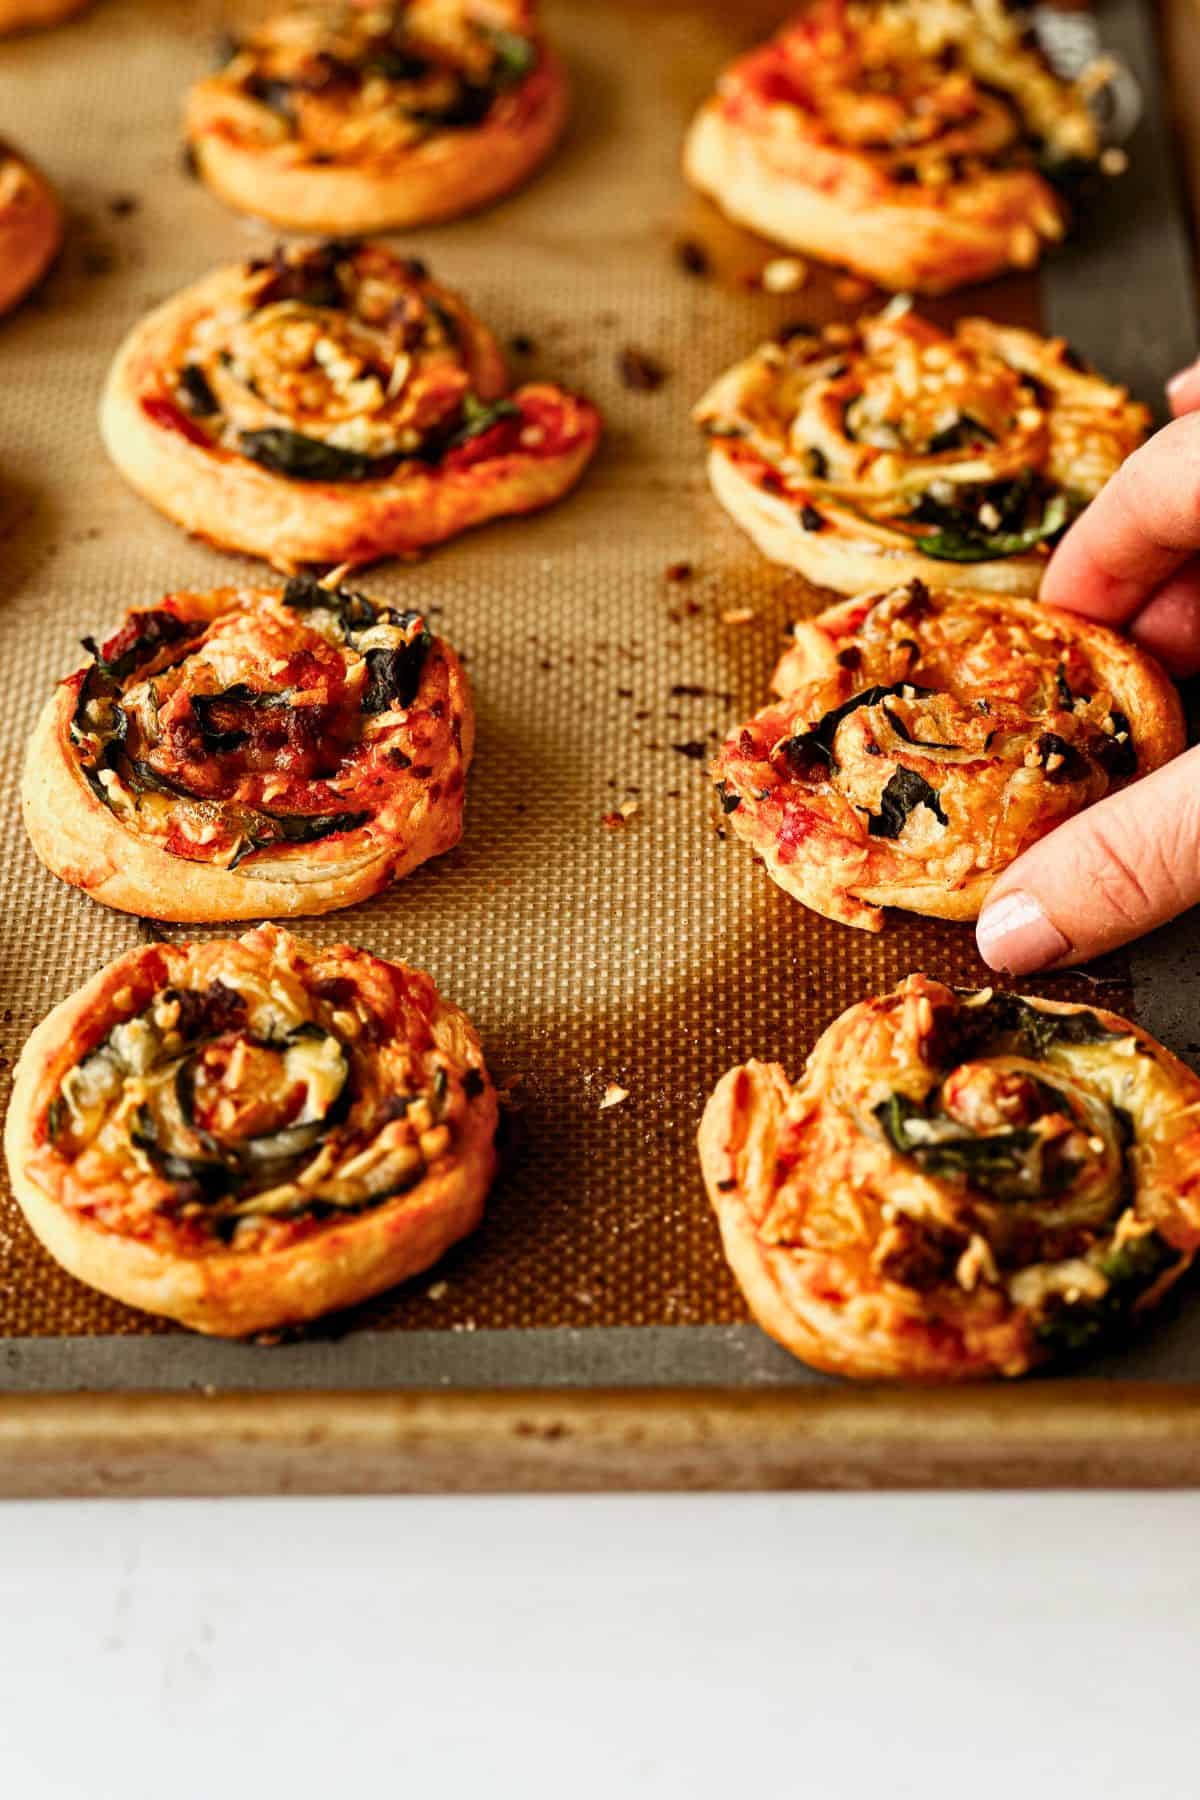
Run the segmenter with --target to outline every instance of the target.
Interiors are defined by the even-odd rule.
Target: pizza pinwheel
[[[56,256],[62,242],[63,222],[59,202],[43,176],[14,150],[0,140],[0,314],[9,311],[42,279]]]
[[[428,975],[345,945],[319,949],[267,924],[236,940],[143,945],[125,954],[52,1011],[31,1035],[17,1069],[4,1139],[14,1191],[29,1224],[48,1251],[72,1274],[114,1298],[208,1333],[231,1337],[302,1322],[366,1298],[428,1267],[479,1222],[495,1164],[496,1098],[473,1026],[459,1009],[440,997]]]
[[[718,379],[694,412],[708,439],[710,483],[722,504],[766,556],[844,594],[916,576],[946,586],[1020,594],[1036,594],[1051,545],[1148,433],[1150,414],[1124,391],[1085,367],[1063,340],[967,317],[945,332],[899,302],[856,325],[792,331],[785,341],[767,344]]]
[[[727,822],[758,853],[773,879],[792,896],[829,918],[874,931],[882,930],[885,905],[957,921],[975,918],[994,879],[1025,849],[1065,819],[1180,753],[1185,741],[1180,699],[1164,672],[1140,649],[1104,627],[1025,599],[927,590],[917,581],[888,593],[851,599],[793,627],[793,644],[776,669],[774,685],[781,696],[728,736],[713,765]]]
[[[416,612],[396,610],[356,592],[296,576],[284,590],[236,588],[168,595],[156,608],[134,610],[101,646],[87,639],[88,665],[62,682],[40,716],[27,755],[21,795],[26,826],[38,856],[54,874],[117,909],[171,921],[232,920],[322,913],[366,898],[458,842],[475,732],[468,680],[455,653]]]
[[[54,25],[82,12],[91,4],[91,0],[0,0],[0,33]]]
[[[734,219],[788,246],[848,267],[889,289],[939,293],[1037,262],[1045,246],[1063,238],[1069,220],[1062,190],[1101,159],[1100,137],[1087,103],[1087,76],[1070,86],[1054,74],[1021,20],[996,0],[817,0],[768,42],[733,62],[692,123],[685,150],[685,173]]]
[[[135,327],[117,355],[102,402],[101,427],[112,459],[134,488],[185,529],[219,546],[258,555],[288,573],[305,564],[357,565],[435,544],[490,518],[533,511],[558,499],[577,481],[597,442],[601,424],[593,406],[548,383],[530,383],[508,393],[505,361],[494,337],[458,296],[434,282],[421,264],[378,247],[336,240],[217,271],[169,300]]]
[[[186,138],[201,175],[226,202],[288,229],[368,233],[404,229],[453,217],[493,201],[522,183],[550,152],[564,125],[569,97],[562,64],[540,34],[532,0],[303,0],[273,8],[254,30],[228,46],[228,59],[219,72],[198,83],[187,99]]]
[[[760,1326],[805,1362],[830,1373],[867,1378],[952,1379],[1015,1374],[1125,1332],[1184,1273],[1200,1245],[1200,1080],[1142,1030],[1110,1012],[989,990],[961,992],[913,974],[890,993],[857,1003],[825,1029],[795,1086],[778,1064],[751,1061],[725,1075],[707,1105],[699,1136],[701,1164],[729,1263]]]

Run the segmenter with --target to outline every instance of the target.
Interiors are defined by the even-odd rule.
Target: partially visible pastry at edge
[[[101,646],[87,640],[90,662],[61,683],[39,718],[27,754],[22,785],[24,821],[38,856],[59,877],[118,909],[170,921],[230,920],[318,914],[362,901],[459,841],[475,729],[470,689],[458,657],[417,612],[396,610],[356,592],[297,577],[284,589],[231,588],[169,595],[155,608],[134,610]]]
[[[724,507],[768,558],[796,569],[816,584],[846,593],[918,576],[941,585],[1020,594],[1036,594],[1051,546],[1144,438],[1151,424],[1147,409],[1085,365],[1063,340],[967,317],[945,332],[899,301],[854,325],[791,329],[720,376],[696,408],[695,417],[708,437],[710,483]]]
[[[12,147],[0,139],[0,314],[11,310],[46,274],[62,243],[63,221],[59,202],[45,178]]]
[[[422,972],[342,944],[320,949],[267,924],[236,940],[144,945],[129,951],[53,1010],[31,1035],[17,1068],[4,1141],[15,1196],[40,1242],[72,1275],[116,1299],[214,1335],[237,1336],[302,1322],[369,1297],[427,1268],[479,1222],[495,1165],[496,1099],[474,1027]]]
[[[912,974],[893,992],[855,1004],[824,1031],[795,1085],[778,1064],[751,1061],[725,1075],[707,1104],[699,1136],[701,1164],[729,1263],[759,1324],[796,1356],[826,1372],[855,1377],[946,1380],[1018,1375],[1043,1362],[1125,1333],[1187,1269],[1200,1245],[1200,1080],[1142,1030],[1110,1012],[986,990],[970,994]]]
[[[51,26],[78,14],[91,5],[92,0],[0,0],[0,34],[37,27]]]
[[[532,0],[295,0],[272,8],[256,27],[231,45],[224,68],[195,85],[186,106],[185,133],[199,173],[226,202],[291,230],[371,232],[409,228],[456,216],[491,202],[518,186],[549,155],[565,123],[569,95],[562,65],[541,34]]]
[[[1090,73],[1071,86],[1056,77],[1017,16],[995,0],[817,0],[764,45],[733,61],[691,125],[685,151],[686,175],[732,218],[783,244],[846,266],[887,288],[939,293],[1034,263],[1066,231],[1069,215],[1054,178],[1098,163],[1102,145],[1086,100]]]
[[[433,545],[492,518],[537,510],[562,497],[577,481],[597,444],[601,421],[591,404],[546,381],[509,390],[505,362],[495,337],[458,295],[432,281],[423,265],[378,246],[335,240],[218,270],[166,302],[134,327],[116,356],[101,403],[101,428],[110,455],[132,486],[176,523],[218,546],[257,555],[288,573],[305,564],[359,565]]]
[[[929,590],[916,581],[891,592],[849,600],[793,627],[793,646],[780,661],[773,683],[781,697],[729,734],[713,765],[729,826],[757,852],[771,876],[787,893],[826,917],[878,932],[886,906],[959,921],[976,918],[992,882],[1029,846],[1067,818],[1179,754],[1186,740],[1179,697],[1165,673],[1145,652],[1109,629],[1026,599]]]

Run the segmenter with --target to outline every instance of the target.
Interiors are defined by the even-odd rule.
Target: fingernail
[[[1044,967],[1065,955],[1070,948],[1069,941],[1050,920],[1035,896],[1015,891],[986,906],[978,919],[976,935],[979,952],[990,968],[1012,975],[1022,975]]]
[[[1166,383],[1166,393],[1169,400],[1173,401],[1194,383],[1200,383],[1200,364],[1194,363],[1173,375]]]

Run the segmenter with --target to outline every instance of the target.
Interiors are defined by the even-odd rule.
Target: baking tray
[[[685,190],[677,169],[683,126],[721,64],[783,16],[781,5],[565,3],[545,9],[576,84],[575,121],[559,156],[527,190],[484,215],[403,240],[467,293],[504,337],[533,340],[513,365],[576,382],[601,403],[609,430],[579,492],[540,518],[494,526],[413,565],[381,565],[362,585],[426,610],[469,659],[481,725],[463,845],[386,896],[306,927],[321,943],[346,938],[425,967],[478,1021],[497,1080],[511,1087],[503,1170],[482,1231],[428,1275],[344,1316],[270,1346],[207,1342],[76,1285],[42,1254],[7,1195],[0,1205],[0,1493],[187,1492],[414,1488],[1180,1481],[1200,1476],[1200,1307],[1185,1301],[1127,1351],[1063,1378],[963,1391],[862,1390],[811,1374],[756,1331],[724,1266],[695,1165],[693,1133],[705,1096],[728,1065],[756,1053],[797,1069],[820,1028],[845,1005],[919,967],[956,982],[985,980],[969,929],[897,917],[879,939],[824,921],[791,903],[720,830],[703,761],[727,725],[762,702],[787,621],[821,603],[801,579],[766,565],[710,499],[688,407],[713,375],[787,318],[828,319],[853,308],[833,275],[815,269],[801,292],[773,300],[751,281],[772,253]],[[34,715],[85,631],[106,631],[128,605],[253,570],[185,538],[127,491],[100,451],[93,414],[104,367],[130,321],[190,278],[273,241],[188,180],[179,160],[176,111],[186,83],[209,63],[219,8],[101,0],[77,26],[0,45],[0,122],[58,181],[71,212],[71,241],[49,285],[0,332],[0,1078],[46,1009],[149,929],[58,884],[36,864],[16,816],[19,762]],[[1154,58],[1152,16],[1131,0],[1102,7],[1103,37],[1132,67],[1148,99],[1131,167],[1090,229],[1038,277],[1003,280],[936,310],[980,309],[1059,330],[1147,401],[1194,351],[1192,269]],[[1196,1049],[1200,964],[1191,921],[1098,971],[1103,993],[1185,1054]],[[617,371],[630,348],[662,367],[660,387],[629,390]],[[1062,997],[1096,995],[1095,973],[1041,984]],[[688,271],[683,243],[702,246],[709,273]],[[639,802],[625,827],[603,823],[623,799]],[[630,1090],[622,1106],[599,1108],[610,1081]]]

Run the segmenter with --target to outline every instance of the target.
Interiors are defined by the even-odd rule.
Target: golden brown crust
[[[57,254],[63,238],[63,221],[59,203],[51,187],[39,171],[0,140],[0,314],[9,311],[44,277]]]
[[[286,573],[306,564],[363,564],[430,546],[495,517],[536,510],[557,500],[578,480],[599,439],[600,423],[594,407],[549,383],[531,383],[508,394],[504,360],[493,336],[456,295],[429,280],[424,270],[380,248],[335,244],[280,254],[274,262],[221,269],[173,298],[132,329],[113,364],[102,401],[101,428],[111,456],[132,486],[181,527],[215,545],[260,556]],[[344,455],[328,478],[285,474],[245,451],[246,442],[294,435]],[[180,384],[188,368],[199,368],[210,388],[201,415],[190,411]],[[310,290],[320,299],[327,279],[341,284],[336,306],[302,299],[305,271],[316,272]],[[490,429],[477,428],[462,408],[497,419]],[[410,314],[426,337],[407,349]],[[358,471],[346,475],[345,457],[360,458]]]
[[[291,230],[366,234],[407,229],[445,220],[489,204],[522,184],[553,150],[568,116],[569,89],[562,63],[537,30],[534,7],[516,0],[461,4],[458,0],[421,0],[404,8],[374,8],[377,18],[394,9],[398,25],[383,33],[367,26],[367,9],[282,6],[258,32],[243,40],[227,68],[195,85],[188,98],[184,130],[201,175],[225,202]],[[477,119],[438,126],[435,108],[458,104],[484,91],[472,83],[496,78],[499,84]],[[500,32],[529,69],[509,80],[490,55],[486,32]],[[414,80],[392,79],[386,72],[389,62],[414,65]]]
[[[1066,208],[1036,163],[1039,149],[1056,158],[1096,160],[1100,143],[1082,93],[1057,80],[1037,51],[1022,45],[1020,25],[988,0],[824,0],[784,26],[774,39],[732,63],[692,124],[683,157],[688,178],[735,219],[786,245],[844,265],[890,289],[936,293],[986,279],[1010,267],[1030,268],[1066,228]]]
[[[826,916],[870,930],[882,930],[885,905],[958,921],[976,918],[992,884],[1020,853],[1066,818],[1179,754],[1186,742],[1179,697],[1161,667],[1128,640],[1085,619],[1013,597],[930,591],[916,584],[847,601],[793,627],[793,646],[778,665],[774,685],[782,697],[730,734],[714,762],[729,826],[757,852],[773,879],[793,897]]]
[[[193,946],[143,945],[127,953],[53,1010],[32,1034],[18,1065],[4,1139],[14,1191],[30,1225],[50,1253],[74,1275],[118,1299],[214,1335],[238,1336],[308,1320],[371,1296],[426,1268],[478,1223],[495,1165],[496,1100],[474,1029],[461,1011],[438,996],[427,976],[343,946],[320,950],[266,925],[238,940]],[[51,1109],[67,1077],[118,1025],[160,1001],[166,988],[200,991],[225,978],[250,999],[251,1023],[264,994],[279,996],[339,1034],[354,1069],[355,1099],[338,1130],[355,1150],[359,1138],[407,1169],[404,1191],[351,1205],[343,1198],[299,1217],[268,1210],[256,1216],[251,1202],[197,1201],[195,1188],[166,1177],[146,1153],[78,1148],[72,1116],[65,1150],[51,1128]],[[426,1100],[398,1113],[387,1101],[404,1069],[418,1087],[440,1069],[440,1116],[419,1133],[404,1123]],[[244,1205],[228,1248],[209,1226],[210,1210]]]
[[[335,615],[311,610],[322,589],[309,582],[307,596],[289,605],[277,589],[227,589],[169,596],[156,611],[133,613],[102,649],[114,659],[148,629],[147,652],[113,688],[96,662],[62,683],[39,717],[27,754],[22,785],[23,818],[37,854],[52,872],[110,906],[148,917],[186,922],[308,916],[359,903],[456,844],[461,833],[466,777],[474,749],[474,711],[467,677],[453,648],[428,632],[424,621],[336,589],[332,598],[376,619],[347,634]],[[372,661],[395,655],[405,691],[372,694]],[[345,822],[313,841],[272,841],[272,833],[327,817]],[[111,692],[123,696],[121,736],[114,736]],[[179,635],[154,651],[154,633],[164,625]],[[83,708],[94,691],[94,718],[106,721],[98,735]],[[207,705],[211,728],[199,722],[194,696]]]
[[[51,26],[66,20],[80,13],[90,6],[92,0],[0,0],[0,34],[27,29]]]
[[[915,974],[890,993],[852,1006],[822,1034],[795,1086],[779,1065],[751,1062],[726,1074],[709,1100],[699,1133],[700,1161],[728,1260],[758,1324],[794,1354],[828,1373],[872,1379],[949,1380],[1020,1374],[1051,1357],[1099,1342],[1157,1301],[1189,1265],[1200,1242],[1200,1080],[1139,1028],[1104,1010],[1005,995],[964,996]]]
[[[1083,367],[1064,340],[966,317],[945,332],[900,302],[875,317],[765,345],[716,380],[694,413],[710,440],[709,480],[720,501],[769,559],[797,569],[816,584],[849,594],[918,578],[943,587],[1023,595],[1036,594],[1052,542],[1148,434],[1150,414],[1124,390]]]

